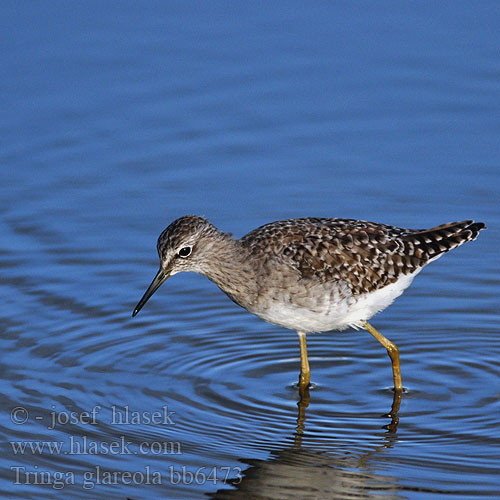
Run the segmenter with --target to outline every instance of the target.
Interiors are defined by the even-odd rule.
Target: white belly
[[[342,330],[349,327],[360,328],[364,322],[368,320],[374,315],[387,307],[409,286],[413,279],[420,270],[412,274],[401,276],[398,281],[365,295],[347,296],[338,294],[326,297],[324,301],[318,301],[314,308],[299,306],[291,301],[287,303],[277,301],[261,311],[252,311],[256,315],[269,322],[290,329],[306,333],[313,332],[321,332],[333,330]]]

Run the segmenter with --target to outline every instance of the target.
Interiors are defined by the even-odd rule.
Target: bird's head
[[[202,273],[207,262],[209,262],[212,246],[223,234],[205,218],[190,215],[181,217],[170,224],[160,235],[158,239],[157,248],[160,261],[160,268],[144,295],[135,308],[132,315],[135,316],[158,288],[171,276],[180,272],[187,271]]]

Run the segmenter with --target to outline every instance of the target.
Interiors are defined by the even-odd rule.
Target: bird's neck
[[[249,252],[247,248],[229,235],[225,235],[213,243],[210,260],[203,269],[203,274],[209,278],[213,282],[235,302],[245,308],[250,309],[256,297],[257,291],[257,285],[255,269],[252,265]]]

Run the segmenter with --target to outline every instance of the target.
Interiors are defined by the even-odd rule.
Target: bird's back
[[[295,269],[302,278],[322,283],[342,281],[354,295],[372,292],[397,281],[401,276],[414,274],[428,263],[450,250],[468,241],[474,240],[485,225],[469,220],[444,224],[430,229],[406,229],[388,225],[350,219],[328,218],[303,218],[273,222],[262,226],[250,232],[240,240],[243,245],[247,246],[254,257],[265,259],[270,258],[283,265]]]

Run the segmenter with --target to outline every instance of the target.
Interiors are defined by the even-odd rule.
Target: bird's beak
[[[170,275],[169,271],[168,273],[164,272],[161,268],[158,272],[150,285],[141,299],[136,306],[132,314],[133,318],[138,313],[148,300],[161,285],[165,281],[167,280]]]

